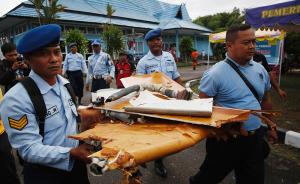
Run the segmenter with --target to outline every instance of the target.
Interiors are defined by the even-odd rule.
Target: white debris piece
[[[146,90],[145,91],[141,91],[139,97],[135,99],[131,99],[130,104],[134,107],[125,107],[125,110],[130,111],[149,113],[166,114],[182,115],[199,116],[211,116],[212,112],[213,100],[212,98],[202,99],[186,100],[168,99],[164,99],[157,97],[150,92]]]

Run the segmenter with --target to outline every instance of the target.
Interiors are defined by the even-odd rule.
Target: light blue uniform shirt
[[[169,52],[162,51],[162,55],[160,57],[154,56],[150,51],[138,62],[137,67],[137,69],[136,70],[138,74],[149,74],[157,71],[162,72],[172,79],[176,79],[181,76],[180,75],[177,69],[177,67],[173,57]]]
[[[83,56],[79,53],[74,53],[76,54],[70,53],[68,53],[65,58],[65,60],[63,66],[63,72],[65,73],[67,71],[76,71],[80,70],[84,73],[87,73],[87,68],[85,60]]]
[[[73,135],[77,133],[76,117],[77,113],[76,107],[73,103],[70,95],[64,84],[69,82],[58,74],[56,84],[52,87],[38,75],[32,71],[29,76],[35,81],[43,96],[47,109],[47,113],[45,121],[44,140],[39,133],[39,126],[37,120],[37,116],[32,103],[23,85],[19,83],[7,92],[0,106],[1,117],[6,129],[11,145],[18,150],[22,158],[26,161],[31,163],[35,163],[51,167],[69,171],[73,168],[74,160],[70,158],[70,149],[78,146],[78,141],[66,137],[69,135]],[[9,120],[11,118],[17,121],[25,116],[27,117],[27,123],[22,130],[11,128]]]
[[[254,96],[250,90],[241,78],[231,66],[227,64],[225,60],[219,62],[212,67],[204,73],[199,86],[199,90],[209,96],[214,98],[214,103],[218,106],[243,109],[260,110],[261,106]],[[256,90],[259,96],[261,102],[264,95],[271,87],[270,82],[269,76],[267,72],[263,67],[263,66],[257,63],[252,60],[250,60],[248,64],[244,66],[239,65],[231,59],[227,58],[234,62]],[[244,123],[244,127],[247,131],[254,130],[260,127],[261,121],[257,116],[250,115],[249,119]]]
[[[110,75],[113,79],[115,76],[115,67],[112,61],[110,56],[106,53],[101,51],[99,54],[94,54],[88,58],[88,76],[89,76],[86,81],[86,83],[89,83],[89,79],[90,81],[92,79],[94,75],[99,75],[106,76]]]

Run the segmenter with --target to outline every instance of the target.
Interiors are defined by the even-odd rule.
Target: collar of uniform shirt
[[[228,59],[233,62],[235,65],[239,67],[245,67],[245,66],[242,66],[235,62],[232,58],[229,57],[228,54],[226,53],[226,59]],[[251,58],[251,60],[248,63],[249,66],[252,66],[254,61],[253,61],[253,58]],[[247,66],[247,65],[246,65]]]
[[[37,74],[32,70],[31,71],[29,75],[29,77],[31,77],[35,82],[39,88],[41,92],[42,95],[46,94],[48,91],[52,89],[52,86],[51,86],[43,79]]]
[[[148,59],[154,59],[159,57],[163,57],[163,52],[162,50],[162,55],[158,56],[154,56],[150,50],[147,55]]]
[[[60,91],[59,82],[57,78],[56,82],[52,87],[53,91],[57,94],[56,95],[60,96],[61,92]]]
[[[93,55],[93,59],[98,59],[101,53],[101,52],[97,53],[94,53]]]
[[[31,71],[29,75],[29,77],[31,77],[36,83],[40,90],[42,95],[45,94],[53,88],[53,86],[51,86],[37,74],[32,70]],[[57,75],[57,82],[61,82],[64,86],[67,82],[68,81],[59,75]]]

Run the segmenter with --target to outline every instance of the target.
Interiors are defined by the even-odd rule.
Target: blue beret
[[[96,39],[92,42],[91,46],[92,45],[99,45],[100,47],[101,43],[100,40]]]
[[[150,30],[145,36],[145,40],[147,41],[153,38],[160,37],[161,35],[161,29],[160,28],[156,28],[158,29]]]
[[[49,24],[47,25],[43,25],[35,28],[25,33],[23,37],[20,40],[17,45],[17,50],[20,54],[24,54],[32,52],[40,49],[46,47],[51,44],[59,44],[60,36],[61,32],[61,28],[59,25],[53,24]]]

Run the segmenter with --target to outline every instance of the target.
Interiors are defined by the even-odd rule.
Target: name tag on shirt
[[[166,68],[168,72],[174,71],[174,67],[172,66],[167,66]]]
[[[47,108],[46,118],[45,116],[46,119],[51,117],[58,113],[59,112],[57,106],[55,106],[57,105],[53,106],[48,109]]]
[[[146,70],[150,70],[154,68],[158,68],[159,67],[158,64],[153,64],[155,65],[146,65],[145,68]]]

